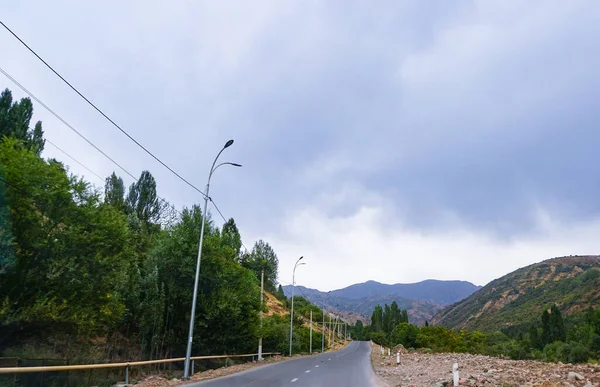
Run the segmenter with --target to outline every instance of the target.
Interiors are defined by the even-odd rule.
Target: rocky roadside
[[[401,365],[396,367],[396,355],[389,356],[382,356],[378,345],[373,344],[371,359],[376,374],[391,386],[453,386],[452,363],[459,363],[459,385],[464,386],[555,386],[600,387],[600,364],[576,364],[548,363],[536,361],[515,361],[479,355],[461,354],[427,354],[420,351],[411,351],[401,350]]]

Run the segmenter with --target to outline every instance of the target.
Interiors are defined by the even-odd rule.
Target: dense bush
[[[564,319],[556,306],[552,306],[543,312],[539,321],[525,323],[486,335],[481,332],[464,330],[456,331],[440,326],[425,326],[420,328],[405,322],[397,324],[392,334],[387,336],[383,331],[372,332],[370,326],[363,327],[363,331],[368,332],[366,338],[385,346],[394,346],[400,344],[407,348],[425,348],[434,352],[463,352],[485,354],[495,356],[508,357],[515,360],[535,359],[553,362],[577,363],[586,362],[591,358],[600,359],[600,309],[595,310],[591,308],[584,312]],[[589,274],[583,279],[596,278],[595,274]]]

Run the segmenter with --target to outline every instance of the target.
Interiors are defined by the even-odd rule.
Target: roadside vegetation
[[[183,356],[185,352],[202,214],[198,204],[178,210],[158,195],[158,183],[149,171],[143,171],[128,188],[117,172],[107,176],[101,189],[69,171],[59,160],[42,158],[45,142],[41,122],[32,123],[33,106],[28,97],[15,102],[8,88],[0,95],[0,357],[64,359],[71,363],[151,359]],[[265,271],[265,289],[280,299],[287,314],[273,314],[265,317],[262,326],[264,352],[286,352],[289,338],[289,314],[281,287],[277,288],[278,257],[269,244],[259,239],[249,252],[243,247],[240,233],[233,219],[223,220],[212,218],[208,213],[201,264],[193,350],[193,355],[255,353],[261,330],[259,321],[261,270]],[[322,312],[300,297],[296,302],[294,352],[308,352],[309,341],[307,321],[311,306],[314,321],[321,321]],[[313,335],[313,349],[321,348],[320,331]]]
[[[564,318],[556,305],[550,306],[537,318],[517,326],[512,326],[487,334],[474,330],[455,330],[442,326],[431,326],[427,323],[423,327],[418,327],[403,319],[398,319],[396,309],[392,303],[392,307],[376,307],[371,318],[372,325],[364,325],[359,320],[351,329],[352,337],[359,340],[371,340],[380,345],[391,347],[401,345],[410,350],[422,349],[426,352],[444,353],[449,352],[480,354],[509,358],[515,360],[541,360],[551,362],[576,363],[600,360],[600,308],[591,308]]]

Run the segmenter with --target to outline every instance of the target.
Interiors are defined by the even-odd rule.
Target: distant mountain
[[[491,282],[467,298],[445,308],[434,317],[432,323],[460,329],[464,328],[491,331],[514,325],[522,324],[538,318],[544,309],[555,303],[563,314],[570,314],[600,303],[600,256],[573,256],[546,260],[517,270]]]
[[[419,325],[432,318],[432,316],[446,305],[453,303],[466,297],[477,291],[480,287],[466,281],[450,281],[428,280],[411,284],[384,284],[374,281],[357,284],[341,289],[329,292],[325,292],[300,286],[296,286],[295,295],[304,296],[321,307],[325,303],[326,307],[341,312],[350,312],[357,313],[363,316],[362,320],[367,321],[376,305],[390,304],[395,300],[400,308],[408,310],[410,321]],[[287,297],[291,296],[291,285],[282,287]]]
[[[332,291],[331,296],[355,299],[378,296],[389,296],[393,295],[412,300],[425,301],[444,305],[451,304],[467,297],[477,290],[481,287],[465,281],[451,281],[431,280],[431,279],[415,283],[405,284],[385,284],[374,281],[368,281],[364,283],[355,284],[342,289]]]

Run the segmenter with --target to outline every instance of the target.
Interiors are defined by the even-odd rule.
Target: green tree
[[[240,261],[241,265],[255,273],[256,278],[260,281],[261,271],[264,270],[264,281],[265,289],[271,292],[275,292],[275,284],[277,283],[278,263],[278,258],[271,246],[262,240],[258,240],[255,244],[250,254],[244,254]]]
[[[385,304],[384,307],[382,323],[383,327],[383,331],[388,335],[390,334],[393,328],[393,324],[391,311],[389,305]]]
[[[276,298],[284,303],[287,299],[281,284],[279,284],[278,288],[275,294]]]
[[[485,353],[486,349],[486,338],[485,334],[479,331],[474,331],[470,333],[468,339],[467,348],[467,352],[474,354],[481,354]]]
[[[535,349],[542,349],[542,341],[539,335],[538,330],[535,326],[535,325],[532,324],[529,329],[529,336],[530,346]]]
[[[402,310],[402,317],[401,322],[409,323],[408,313],[407,310]],[[426,324],[428,325],[427,321]]]
[[[383,310],[381,306],[377,305],[374,310],[371,317],[371,328],[372,332],[378,332],[383,330]]]
[[[161,210],[161,204],[158,198],[156,188],[156,181],[149,171],[143,171],[138,181],[132,184],[129,189],[125,205],[128,213],[135,213],[142,224],[150,234],[160,229],[157,224],[160,218]]]
[[[566,332],[563,319],[560,311],[556,305],[552,305],[551,309],[550,318],[550,331],[551,331],[550,335],[553,341],[566,341]]]
[[[356,340],[365,340],[365,335],[363,322],[361,320],[357,320],[355,324],[350,328],[351,337],[355,339]]]
[[[397,325],[401,322],[402,322],[402,311],[398,306],[398,304],[394,301],[393,301],[390,306],[390,311],[389,309],[390,317],[390,332],[392,332]]]
[[[228,253],[236,261],[240,260],[239,259],[242,245],[241,236],[234,220],[235,219],[230,218],[224,225],[222,231],[222,239],[224,247],[230,250]]]
[[[436,352],[453,352],[456,347],[456,337],[453,331],[445,327],[439,326],[430,326],[428,327],[421,327],[417,336],[416,341],[418,347],[429,348]]]
[[[544,346],[553,342],[554,341],[553,339],[551,326],[550,319],[550,314],[548,310],[544,310],[542,314],[541,321],[542,319],[542,342],[543,346]]]
[[[7,185],[4,180],[4,175],[2,166],[0,163],[0,190],[0,284],[3,273],[4,275],[15,264],[14,247],[14,240],[12,234],[12,227],[10,219],[8,201],[7,203],[6,192]],[[3,301],[0,297],[0,303]]]
[[[21,147],[19,140],[5,138],[0,144],[0,163],[3,167],[6,181],[10,183],[5,193],[11,212],[12,233],[17,247],[15,268],[7,273],[0,282],[0,294],[7,295],[10,307],[2,312],[0,320],[22,330],[31,327],[45,328],[61,326],[68,327],[82,334],[91,334],[117,325],[122,317],[124,309],[120,294],[116,291],[124,264],[127,260],[128,232],[124,216],[110,207],[101,204],[99,196],[84,182],[66,174],[64,166],[53,160],[46,162],[31,150]]]
[[[197,353],[232,353],[252,350],[258,330],[258,311],[260,307],[260,286],[254,274],[228,258],[223,251],[221,234],[209,219],[205,226],[205,235],[202,251],[195,325],[202,330],[203,334],[194,336],[194,348]],[[180,342],[180,337],[186,337],[189,320],[179,317],[188,315],[191,308],[192,294],[202,216],[198,205],[190,209],[184,209],[181,220],[159,234],[156,242],[144,266],[143,277],[155,277],[141,289],[143,305],[149,305],[147,312],[142,319],[143,335],[145,339],[146,349],[160,354],[167,344],[177,347],[186,344]],[[153,349],[151,345],[160,338],[161,347]],[[164,297],[165,303],[157,301],[156,297]],[[162,321],[155,323],[156,317]]]
[[[402,344],[406,348],[417,348],[417,336],[419,332],[419,328],[413,325],[406,322],[402,322],[396,326],[395,331],[394,340],[394,344]]]
[[[25,146],[39,156],[43,150],[45,142],[43,135],[42,125],[39,121],[35,124],[34,129],[30,129],[30,122],[33,115],[33,106],[29,98],[24,98],[19,101],[13,103],[12,94],[7,88],[0,95],[0,140],[4,137],[13,137],[21,141]]]
[[[109,204],[122,211],[125,207],[125,190],[123,180],[119,177],[113,172],[110,176],[106,178],[105,183],[105,192],[104,199],[105,203]]]

